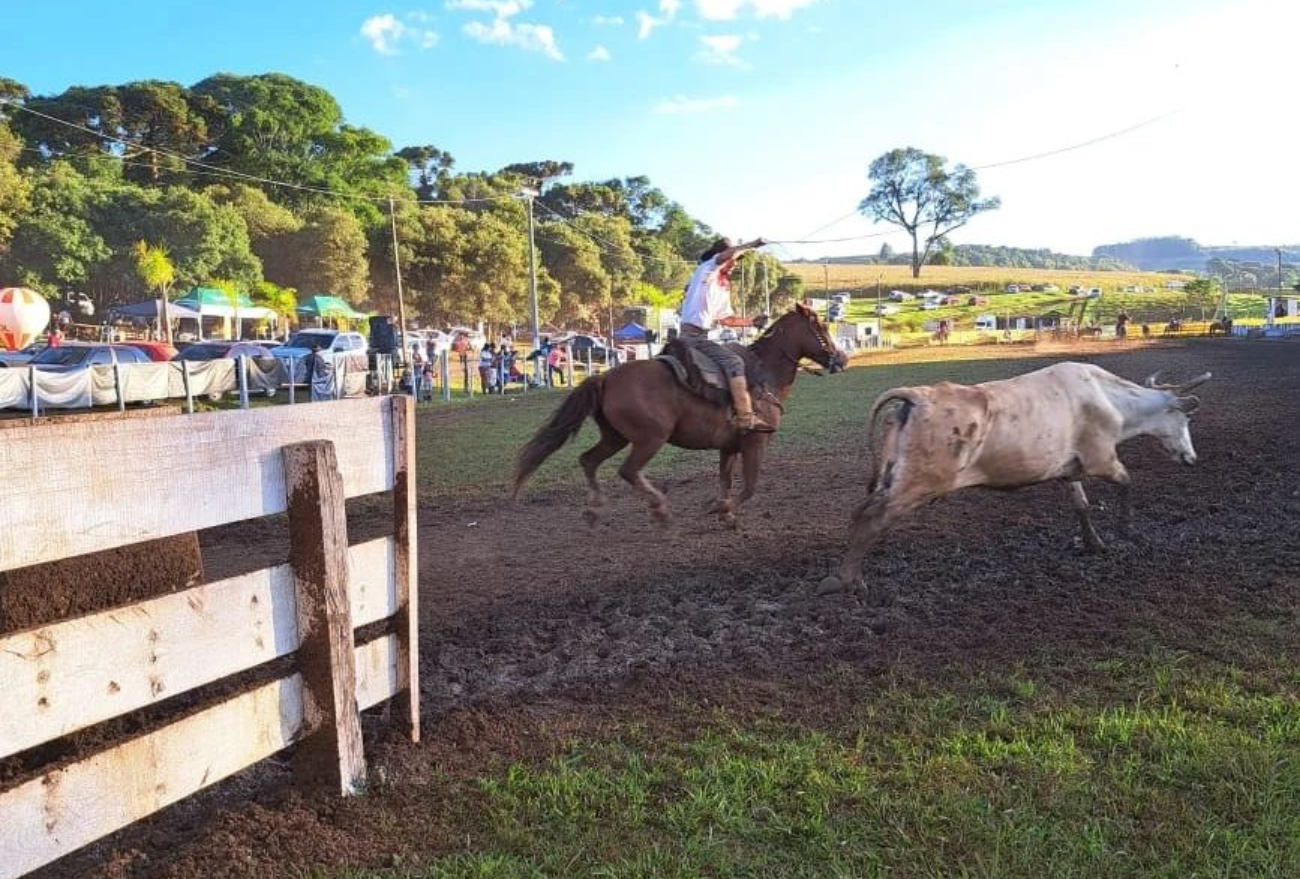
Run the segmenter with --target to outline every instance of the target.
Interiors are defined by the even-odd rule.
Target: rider
[[[741,432],[771,432],[775,429],[755,415],[747,383],[743,358],[732,350],[708,339],[708,332],[716,326],[737,328],[751,326],[762,328],[764,320],[735,317],[731,304],[729,277],[741,254],[766,244],[762,238],[734,246],[725,238],[721,238],[701,255],[700,262],[686,289],[681,315],[682,322],[680,336],[684,343],[697,348],[722,367],[727,377],[738,426]]]

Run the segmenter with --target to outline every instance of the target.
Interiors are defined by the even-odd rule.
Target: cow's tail
[[[888,490],[892,477],[892,463],[886,460],[890,454],[899,432],[906,426],[912,410],[923,402],[924,396],[914,388],[895,388],[882,393],[873,404],[868,421],[868,439],[872,460],[872,471],[869,485],[871,493],[882,487]],[[880,417],[895,404],[899,404],[897,420],[886,425],[877,442],[877,428]]]
[[[573,437],[578,432],[586,418],[600,411],[605,374],[587,378],[579,387],[570,392],[549,420],[534,435],[518,454],[513,481],[513,494],[517,496],[525,483],[543,462]]]

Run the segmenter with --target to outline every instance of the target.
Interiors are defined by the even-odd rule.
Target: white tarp
[[[237,392],[239,387],[238,359],[204,361],[103,365],[63,372],[35,371],[39,410],[51,408],[64,409],[118,405],[119,383],[122,397],[127,403],[185,399],[187,379],[191,396],[199,398]],[[334,399],[339,396],[358,397],[366,395],[368,374],[364,356],[341,359],[337,372],[326,360],[327,369],[313,376],[313,399]],[[249,393],[272,391],[287,385],[289,369],[294,369],[297,384],[306,384],[307,356],[289,363],[277,358],[246,358],[245,374]],[[0,409],[31,409],[31,368],[27,367],[0,368]]]

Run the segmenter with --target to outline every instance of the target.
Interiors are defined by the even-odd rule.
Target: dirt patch
[[[1114,657],[1146,655],[1152,649],[1187,652],[1249,667],[1253,653],[1295,651],[1282,626],[1246,640],[1230,620],[1297,620],[1300,614],[1300,546],[1294,538],[1300,503],[1295,464],[1300,448],[1300,345],[1224,340],[1180,346],[1105,347],[1086,358],[1124,375],[1216,373],[1192,428],[1201,464],[1193,470],[1171,463],[1153,442],[1137,441],[1120,451],[1134,478],[1134,542],[1116,539],[1111,489],[1090,485],[1099,529],[1112,548],[1098,557],[1079,551],[1075,519],[1057,485],[1009,493],[965,492],[925,509],[905,522],[865,561],[866,576],[889,586],[893,601],[874,606],[849,595],[817,595],[817,583],[843,551],[846,518],[865,490],[867,449],[861,436],[831,436],[809,447],[777,447],[739,534],[703,515],[715,485],[697,471],[660,478],[679,517],[667,531],[650,524],[642,501],[620,485],[611,492],[611,518],[591,533],[580,524],[581,478],[512,503],[499,496],[469,496],[420,509],[423,702],[427,744],[407,747],[372,721],[367,742],[378,777],[391,779],[364,800],[308,799],[292,794],[273,764],[47,870],[47,877],[294,876],[325,867],[390,867],[463,845],[438,818],[449,809],[473,809],[473,795],[456,782],[507,761],[555,754],[572,735],[603,735],[628,723],[669,729],[718,704],[742,714],[776,713],[820,726],[843,722],[852,699],[901,675],[951,685],[976,668],[1002,674],[1028,669],[1036,681],[1069,690],[1072,676]],[[246,554],[249,532],[237,544],[209,546],[213,553]],[[1011,375],[1042,363],[1007,364]]]

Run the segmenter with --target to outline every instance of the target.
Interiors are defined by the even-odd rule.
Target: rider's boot
[[[775,428],[759,418],[754,412],[746,378],[742,376],[729,378],[729,385],[738,428],[743,433],[757,432],[764,433],[774,432]]]

